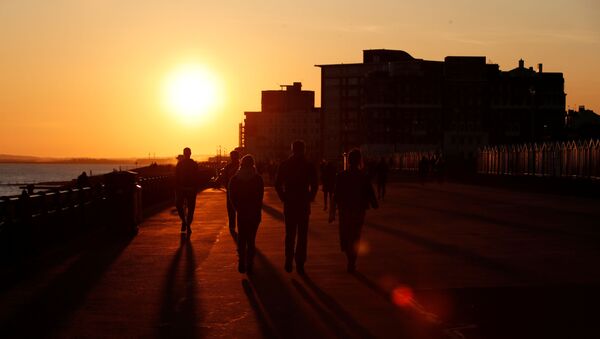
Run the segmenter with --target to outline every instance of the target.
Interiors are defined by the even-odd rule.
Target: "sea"
[[[129,170],[136,166],[132,164],[125,164],[121,165],[112,163],[108,164],[97,163],[93,164],[75,163],[60,164],[54,163],[49,164],[33,163],[0,163],[0,196],[18,195],[22,190],[20,186],[39,183],[69,181],[76,178],[84,171],[89,175],[98,175],[108,173],[114,170]]]

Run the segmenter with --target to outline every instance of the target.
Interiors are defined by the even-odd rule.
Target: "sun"
[[[166,108],[171,112],[181,117],[185,122],[189,122],[203,120],[210,117],[219,102],[220,96],[217,79],[215,75],[206,68],[199,65],[192,64],[179,67],[170,73],[166,78],[164,91]]]

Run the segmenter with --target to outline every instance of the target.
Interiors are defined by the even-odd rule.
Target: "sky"
[[[229,151],[238,144],[238,125],[243,119],[243,111],[260,110],[260,92],[300,80],[305,90],[315,90],[318,106],[320,94],[320,72],[316,64],[362,62],[362,50],[382,48],[405,50],[415,58],[440,60],[449,55],[469,55],[486,56],[489,63],[498,63],[502,70],[511,70],[522,57],[527,67],[544,63],[544,71],[564,73],[567,105],[574,108],[581,104],[600,113],[600,2],[593,0],[453,0],[387,1],[321,0],[288,1],[282,0],[222,1],[181,0],[175,1],[133,0],[0,0],[0,154],[10,154],[57,157],[121,157],[174,156],[190,145],[194,154],[214,154],[218,148]],[[181,65],[199,65],[213,75],[219,95],[218,104],[206,112],[203,118],[192,122],[175,113],[164,104],[165,81]]]

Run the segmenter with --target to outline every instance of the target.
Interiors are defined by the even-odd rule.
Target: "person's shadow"
[[[283,279],[280,271],[257,249],[255,260],[254,272],[242,281],[242,286],[259,320],[263,336],[267,338],[318,338],[323,336],[322,327],[314,316],[307,314],[305,309],[299,305],[299,300]]]
[[[52,337],[56,335],[58,330],[68,321],[70,315],[81,307],[87,295],[103,276],[106,271],[133,239],[132,237],[119,237],[107,232],[101,232],[90,242],[81,243],[76,249],[81,250],[74,261],[62,272],[56,276],[22,307],[14,309],[12,314],[8,314],[4,319],[0,319],[0,337]],[[34,275],[34,272],[27,272]]]
[[[372,338],[375,336],[360,324],[331,296],[322,290],[307,274],[302,274],[301,279],[312,293],[310,293],[297,279],[292,279],[292,284],[298,291],[317,312],[321,318],[325,320],[337,336],[347,338],[351,337]]]
[[[163,289],[163,300],[160,312],[159,337],[164,338],[193,338],[199,336],[196,332],[197,308],[195,296],[196,281],[195,276],[195,272],[196,266],[194,253],[191,241],[186,234],[181,234],[180,245],[174,255],[168,270]]]

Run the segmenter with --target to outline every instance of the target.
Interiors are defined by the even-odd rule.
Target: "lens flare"
[[[358,243],[357,246],[357,252],[359,256],[364,256],[370,253],[370,245],[368,241],[364,240],[361,239]]]
[[[414,298],[413,293],[411,288],[407,286],[397,286],[392,292],[392,300],[394,304],[400,307],[404,307],[411,306]]]

